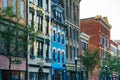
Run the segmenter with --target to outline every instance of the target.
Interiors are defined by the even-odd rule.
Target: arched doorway
[[[40,67],[38,71],[38,80],[44,80],[43,69]]]

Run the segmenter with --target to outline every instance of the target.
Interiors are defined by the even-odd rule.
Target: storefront
[[[11,80],[26,80],[26,76],[24,75],[26,75],[25,71],[21,71],[13,70],[11,72]],[[0,80],[9,80],[9,70],[0,70]]]
[[[80,71],[78,70],[80,70],[78,66],[76,71],[74,66],[67,66],[66,69],[66,80],[81,80],[80,77]]]
[[[29,67],[29,80],[51,80],[51,67],[47,66],[40,67],[38,66],[33,65]]]

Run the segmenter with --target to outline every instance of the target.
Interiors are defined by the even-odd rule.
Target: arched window
[[[60,63],[60,51],[58,51],[58,63]]]
[[[55,57],[56,53],[55,49],[53,49],[53,59],[55,62],[56,58]]]
[[[56,37],[55,30],[53,30],[53,41],[56,41]]]
[[[62,34],[62,44],[64,44],[64,34]]]
[[[60,32],[58,32],[58,43],[60,43]]]

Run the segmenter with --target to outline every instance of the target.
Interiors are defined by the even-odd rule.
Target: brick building
[[[22,25],[26,25],[26,2],[27,4],[26,0],[0,0],[0,8],[1,10],[6,9],[6,7],[10,6],[11,4],[12,6],[13,15],[14,14],[16,14],[19,19],[18,23],[21,25],[22,23]],[[21,64],[17,64],[13,62],[15,62],[15,57],[17,56],[14,56],[14,59],[12,56],[11,65],[11,80],[25,80],[26,76],[25,78],[26,72],[25,74],[26,70],[26,61],[25,56],[23,52],[21,52],[19,53],[23,55],[21,59],[20,57],[21,61]],[[5,49],[5,45],[4,47],[5,41],[5,39],[2,43],[2,39],[0,36],[0,42],[1,40],[0,45],[0,80],[8,80],[9,78],[8,74],[9,75],[8,71],[9,73],[9,67],[10,59],[9,61],[8,57],[4,56],[4,55],[6,51],[4,51]],[[6,25],[10,23],[11,24],[13,25],[11,26],[10,24],[9,27],[11,27],[16,26],[16,23],[14,23],[18,20],[17,19],[12,17],[12,19],[8,20],[8,18],[0,19],[0,29],[2,32],[2,27],[5,27],[4,24]],[[10,48],[8,49],[12,50],[11,47],[14,48],[12,47],[14,46],[10,46]],[[14,50],[13,52],[10,52],[14,54]],[[18,57],[17,58],[18,60]]]
[[[106,52],[110,52],[110,34],[111,26],[108,21],[107,17],[103,17],[98,15],[97,16],[89,18],[83,19],[80,20],[80,28],[81,32],[83,32],[91,36],[90,37],[88,44],[88,48],[91,50],[95,50],[98,49],[99,51],[100,57],[101,61],[100,59],[100,66],[102,62],[102,59],[106,56]],[[95,69],[92,77],[94,80],[98,80],[99,77],[98,74],[95,74],[99,72],[98,69]]]

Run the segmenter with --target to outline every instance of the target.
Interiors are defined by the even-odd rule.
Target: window
[[[72,28],[70,26],[70,37],[72,40]]]
[[[36,22],[37,20],[37,31],[38,31],[42,32],[43,30],[43,16],[40,15],[40,11],[37,11],[37,15],[36,20],[37,18]]]
[[[64,63],[64,52],[62,52],[62,63]]]
[[[15,15],[16,13],[16,2],[17,4],[16,0],[12,0],[12,5],[13,9],[12,10]]]
[[[7,6],[8,8],[8,0],[3,0],[3,8],[4,10]]]
[[[55,30],[53,32],[53,41],[56,41],[56,37]]]
[[[70,45],[70,59],[72,59],[72,47]]]
[[[68,7],[68,0],[66,0],[66,16],[68,19],[68,10],[69,12]]]
[[[49,58],[49,43],[47,43],[46,46],[46,58]]]
[[[100,36],[100,44],[102,44],[102,36]]]
[[[56,10],[54,10],[54,15],[55,19],[56,19],[61,22],[62,20],[62,13]]]
[[[64,34],[62,34],[62,44],[64,44]]]
[[[24,19],[25,16],[24,15],[25,9],[24,11],[24,7],[25,3],[24,5],[24,0],[21,0],[20,3],[20,15],[21,19]]]
[[[82,42],[82,48],[83,52],[87,47],[87,44],[84,42]]]
[[[34,55],[34,42],[32,42],[30,46],[30,54]]]
[[[69,39],[68,27],[67,29],[66,27],[66,38]]]
[[[75,48],[74,46],[73,50],[73,54],[74,56],[72,57],[76,57]]]
[[[45,9],[48,13],[49,9],[49,0],[46,0],[46,9]]]
[[[60,51],[58,51],[58,63],[60,63]]]
[[[37,57],[43,58],[43,42],[41,41],[37,41]]]
[[[56,52],[54,48],[53,53],[53,60],[56,60],[55,55]]]
[[[77,30],[77,37],[76,35],[77,41],[79,40],[78,36],[79,32]]]
[[[60,33],[58,31],[58,43],[60,43]]]
[[[66,45],[66,58],[68,58],[68,45]]]
[[[29,0],[30,2],[34,2],[34,0]]]
[[[26,76],[25,72],[20,72],[20,80],[25,80],[26,79],[25,76],[26,78],[25,74]]]
[[[46,35],[49,35],[49,16],[46,16]]]
[[[106,47],[106,38],[104,38],[104,47]]]
[[[29,75],[29,79],[32,80],[38,80],[38,76],[36,75],[39,73],[30,72]]]
[[[38,6],[40,7],[44,6],[41,4],[43,4],[43,0],[38,0]]]
[[[28,24],[33,27],[34,25],[34,8],[30,7],[29,8],[29,19]]]
[[[73,19],[75,23],[75,18],[76,20],[75,15],[75,3],[73,1]]]

